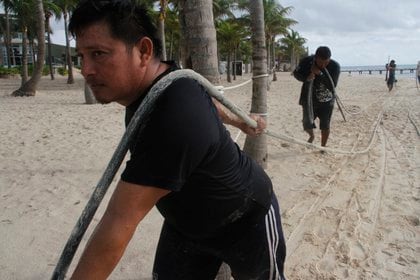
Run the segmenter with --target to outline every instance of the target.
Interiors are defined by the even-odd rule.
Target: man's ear
[[[153,57],[153,43],[150,38],[146,37],[144,37],[141,39],[136,43],[136,47],[138,48],[142,65],[144,65],[144,63],[148,63]]]

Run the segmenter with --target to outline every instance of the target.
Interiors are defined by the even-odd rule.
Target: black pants
[[[313,119],[310,119],[308,113],[307,105],[303,106],[303,126],[304,130],[306,130],[316,128],[315,122],[314,122],[316,118],[318,118],[320,123],[320,129],[322,130],[329,129],[330,127],[330,123],[334,107],[334,103],[335,99],[331,101],[322,103],[320,102],[314,101],[313,108]]]
[[[196,241],[186,237],[164,221],[154,263],[153,280],[213,280],[217,273],[222,262],[226,263],[231,267],[233,277],[237,280],[247,280],[251,279],[260,280],[281,280],[285,279],[283,274],[286,251],[277,199],[273,196],[272,204],[269,212],[257,222],[238,234],[224,235],[217,239]]]

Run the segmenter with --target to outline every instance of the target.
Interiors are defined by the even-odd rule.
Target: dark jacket
[[[297,67],[293,72],[294,77],[299,81],[303,82],[299,103],[301,105],[303,104],[303,100],[307,100],[308,87],[310,83],[307,80],[308,77],[311,71],[311,68],[315,60],[314,55],[312,55],[302,59],[299,63]],[[330,84],[326,85],[333,93],[334,89],[337,85],[340,72],[340,65],[334,60],[332,58],[326,68],[328,71],[333,81],[334,85]],[[323,69],[324,74],[326,73],[325,69]]]

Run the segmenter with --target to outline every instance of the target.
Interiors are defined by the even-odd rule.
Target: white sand
[[[370,148],[366,154],[351,155],[329,152],[322,154],[316,149],[274,138],[268,136],[269,164],[267,171],[272,179],[281,205],[284,230],[288,249],[286,272],[287,279],[420,279],[420,221],[420,150],[420,92],[416,89],[414,79],[399,79],[396,88],[388,94],[383,77],[352,75],[342,73],[337,91],[347,110],[354,114],[345,113],[348,122],[344,122],[336,106],[333,117],[331,134],[328,147],[338,151],[360,151],[368,147],[378,116],[382,116]],[[43,78],[36,96],[27,99],[7,96],[19,86],[20,80],[0,80],[0,279],[49,279],[63,247],[94,188],[102,174],[124,130],[124,109],[117,104],[103,105],[84,105],[83,82],[78,75],[76,85],[67,85],[65,78],[59,77],[53,81]],[[301,108],[297,105],[301,84],[287,73],[279,73],[277,81],[272,83],[269,95],[269,130],[303,140],[308,139],[301,127]],[[152,262],[161,221],[158,211],[153,211],[142,223],[111,279],[150,279]],[[226,92],[226,97],[248,111],[251,101],[251,84],[242,88]],[[94,226],[103,212],[115,184],[113,183],[75,257],[76,261]],[[250,76],[239,77],[235,83],[245,82]],[[317,129],[315,143],[319,144],[320,133]],[[231,128],[233,138],[237,137],[237,129]],[[238,139],[239,144],[244,142],[243,133]]]

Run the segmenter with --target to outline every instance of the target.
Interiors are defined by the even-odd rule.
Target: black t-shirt
[[[239,149],[222,123],[210,96],[200,84],[193,79],[183,78],[172,83],[160,96],[142,132],[130,148],[131,156],[122,175],[122,180],[141,185],[147,185],[167,189],[173,191],[157,203],[157,208],[169,223],[188,236],[195,238],[207,238],[223,234],[224,230],[233,224],[245,225],[244,221],[252,222],[266,213],[271,203],[272,189],[271,181],[263,169]],[[127,107],[126,121],[129,121],[141,102],[140,100]]]
[[[333,91],[327,86],[331,84],[329,77],[322,71],[321,70],[320,74],[315,77],[313,85],[313,94],[316,98],[313,100],[318,102],[323,103],[331,101],[334,97]]]

